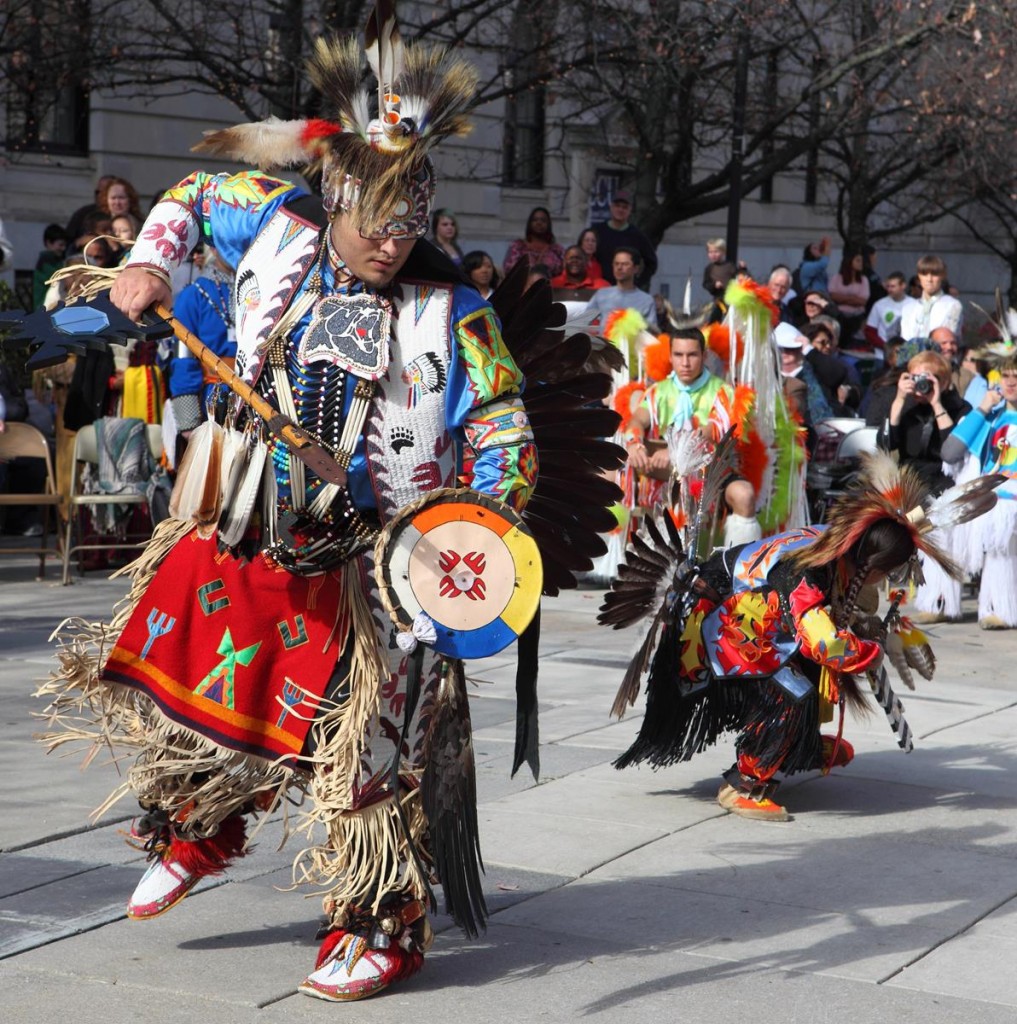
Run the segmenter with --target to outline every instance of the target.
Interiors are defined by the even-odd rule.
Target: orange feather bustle
[[[767,308],[770,314],[771,327],[775,326],[780,320],[780,312],[769,291],[768,286],[760,284],[751,279],[745,279],[741,283],[744,288],[756,296],[757,299]]]
[[[729,326],[723,323],[715,323],[702,328],[708,349],[714,353],[726,367],[730,365],[731,355],[731,332]],[[740,334],[735,333],[735,360],[740,360],[744,352],[744,341]]]
[[[648,385],[642,381],[632,381],[618,389],[613,398],[613,407],[622,419],[618,429],[623,433],[627,430],[629,422],[633,413],[640,403]]]
[[[741,474],[759,494],[769,459],[769,452],[752,424],[751,416],[755,399],[754,389],[746,385],[738,385],[729,399],[723,390],[717,396],[734,428],[739,453],[738,462]]]
[[[748,385],[741,384],[736,386],[733,399],[730,404],[730,410],[731,420],[735,427],[736,436],[740,439],[744,438],[750,423],[750,417],[755,399],[755,391]]]
[[[684,511],[678,506],[667,505],[665,508],[666,513],[669,515],[676,528],[680,531],[685,527],[687,520]]]
[[[671,339],[669,334],[658,334],[656,342],[645,349],[643,354],[644,368],[647,375],[654,382],[664,380],[672,372],[671,355]]]
[[[770,453],[765,443],[753,428],[738,434],[738,465],[742,476],[750,483],[757,495],[762,489],[765,472],[770,459]]]
[[[709,324],[702,328],[707,346],[723,363],[727,364],[730,356],[730,331],[726,324]]]

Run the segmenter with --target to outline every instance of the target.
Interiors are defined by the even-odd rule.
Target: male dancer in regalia
[[[475,89],[475,71],[456,57],[405,47],[400,78],[385,78],[400,40],[389,5],[379,4],[367,32],[367,57],[379,78],[380,113],[369,121],[357,42],[320,42],[309,70],[328,107],[329,120],[240,126],[210,136],[203,148],[264,168],[322,161],[323,205],[288,182],[261,172],[192,175],[168,191],[146,222],[110,297],[133,320],[155,303],[170,304],[169,276],[202,241],[236,271],[237,373],[275,406],[310,432],[348,473],[345,487],[321,480],[281,444],[258,432],[276,501],[254,517],[233,552],[257,536],[246,561],[179,524],[140,601],[135,577],[135,611],[104,666],[94,665],[85,684],[108,737],[138,753],[127,781],[144,810],[133,836],[150,851],[151,864],[129,902],[132,919],[154,918],[179,902],[202,876],[219,872],[244,851],[245,820],[265,809],[292,783],[309,793],[324,843],[303,852],[295,876],[325,892],[328,935],[301,991],[330,1001],[363,998],[420,969],[430,936],[424,900],[432,872],[419,782],[444,666],[431,651],[422,661],[423,689],[414,713],[407,695],[407,662],[373,584],[372,551],[376,530],[404,506],[433,489],[456,485],[456,442],[468,441],[476,454],[471,486],[520,510],[535,485],[537,466],[533,437],[519,395],[522,377],[504,345],[493,310],[424,242],[436,187],[429,146],[465,129],[462,113]],[[196,456],[184,472],[209,472]]]

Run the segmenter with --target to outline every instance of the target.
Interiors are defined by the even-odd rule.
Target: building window
[[[50,0],[31,0],[13,13],[4,33],[6,144],[10,151],[38,151],[69,154],[88,154],[88,93],[81,74],[80,54],[75,54],[68,45],[68,25],[77,24],[85,35],[89,13],[87,0],[73,0],[69,3],[55,3]]]
[[[552,14],[542,0],[519,0],[513,19],[512,47],[505,53],[503,79],[507,93],[503,145],[503,183],[509,186],[540,188],[544,185],[546,91],[542,81],[542,52],[545,26]]]
[[[504,185],[532,188],[541,188],[544,182],[545,130],[545,91],[543,86],[534,86],[508,98],[504,131],[504,154],[503,181]]]

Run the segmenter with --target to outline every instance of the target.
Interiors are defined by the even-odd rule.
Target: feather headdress
[[[975,302],[970,303],[986,317],[987,325],[994,328],[995,340],[980,347],[974,354],[976,358],[986,360],[992,369],[998,369],[1001,363],[1012,361],[1017,354],[1017,310],[1011,307],[1005,309],[1001,292],[998,286],[995,292],[995,316],[991,315]]]
[[[374,230],[395,221],[394,236],[413,237],[424,234],[434,191],[434,170],[426,154],[445,137],[467,134],[470,126],[464,113],[472,101],[478,78],[475,67],[446,51],[402,43],[393,0],[378,0],[366,26],[363,50],[356,39],[318,39],[308,65],[309,78],[322,95],[324,119],[285,121],[274,118],[208,133],[195,149],[249,163],[263,169],[322,164],[323,199],[326,210],[352,212],[359,229]],[[365,61],[378,83],[375,103],[364,83]]]
[[[796,562],[803,566],[822,566],[846,555],[876,521],[890,519],[908,530],[916,549],[939,563],[948,574],[960,578],[960,569],[931,536],[933,530],[967,521],[991,509],[995,503],[994,489],[1004,478],[999,475],[987,475],[953,487],[933,501],[917,473],[908,466],[899,466],[886,452],[879,451],[864,456],[857,488],[837,501],[830,510],[827,528],[823,535],[796,555]]]

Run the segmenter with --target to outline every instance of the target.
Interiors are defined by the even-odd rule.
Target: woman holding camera
[[[897,454],[900,464],[910,465],[920,476],[933,495],[939,495],[953,483],[943,470],[942,446],[956,424],[972,409],[953,388],[950,365],[941,354],[931,351],[923,351],[912,357],[897,382],[896,394],[879,428],[878,443],[885,450]],[[917,591],[914,605],[918,613],[912,617],[919,622],[957,621],[961,616],[961,586],[928,559],[924,565],[926,581]]]

